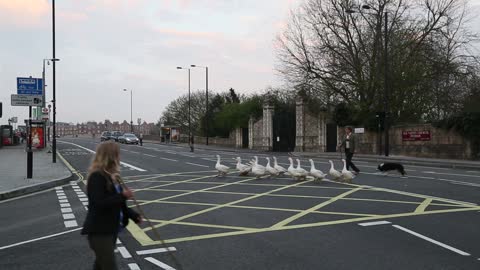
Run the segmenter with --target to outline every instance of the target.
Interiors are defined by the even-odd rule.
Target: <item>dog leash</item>
[[[165,249],[170,256],[174,263],[176,268],[174,269],[179,270],[183,270],[183,268],[180,262],[166,244],[164,240],[161,237],[159,233],[155,227],[153,225],[150,220],[145,214],[143,210],[140,206],[134,195],[132,193],[132,199],[137,208],[139,213],[147,222],[149,226],[152,230],[154,234],[157,239]],[[119,183],[124,189],[128,189],[128,188],[123,180],[119,175],[117,179]]]

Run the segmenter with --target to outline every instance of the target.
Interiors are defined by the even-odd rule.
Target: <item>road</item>
[[[327,180],[318,183],[311,181],[295,181],[286,176],[256,179],[250,176],[241,177],[233,171],[225,177],[215,177],[215,155],[219,154],[224,164],[234,168],[234,157],[250,160],[255,153],[247,151],[232,152],[211,150],[196,150],[193,154],[185,147],[147,143],[143,146],[121,145],[122,175],[127,185],[135,190],[135,197],[169,249],[170,254],[145,221],[139,226],[132,225],[121,234],[118,246],[118,260],[121,269],[179,269],[170,255],[175,257],[184,269],[452,269],[480,269],[479,203],[480,171],[416,166],[407,166],[407,178],[394,173],[384,176],[375,171],[377,164],[356,161],[362,172],[351,185]],[[93,259],[85,240],[78,231],[85,217],[87,205],[84,182],[73,182],[68,185],[36,194],[0,203],[4,218],[0,221],[1,235],[0,246],[0,269],[68,269],[88,269]],[[62,138],[58,143],[59,152],[81,179],[85,178],[97,141],[83,138]],[[329,170],[328,160],[314,159],[317,168],[325,172]],[[287,155],[278,153],[279,162],[287,167]],[[266,163],[264,158],[273,153],[257,153],[262,164]],[[341,169],[341,160],[335,160],[335,165]],[[308,161],[302,157],[302,164],[307,168]]]

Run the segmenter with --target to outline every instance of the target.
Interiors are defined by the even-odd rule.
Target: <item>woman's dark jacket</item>
[[[87,216],[83,225],[82,234],[112,234],[116,235],[118,233],[120,224],[120,210],[123,214],[123,219],[122,223],[125,228],[128,224],[130,218],[136,222],[139,221],[139,214],[126,206],[126,199],[122,194],[117,192],[110,176],[104,172],[97,171],[90,174],[87,184],[87,194],[89,203]]]

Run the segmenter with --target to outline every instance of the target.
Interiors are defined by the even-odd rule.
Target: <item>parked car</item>
[[[105,131],[103,132],[102,133],[100,139],[103,143],[103,141],[107,141],[110,140],[111,133],[109,131]]]
[[[118,142],[118,138],[123,135],[123,133],[119,131],[113,131],[111,134],[110,139],[115,141]]]
[[[139,139],[133,134],[129,133],[125,133],[123,136],[119,137],[119,141],[120,143],[131,144],[139,144]]]

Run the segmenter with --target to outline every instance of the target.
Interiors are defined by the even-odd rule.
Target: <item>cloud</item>
[[[25,28],[29,28],[43,26],[49,22],[44,19],[50,12],[51,6],[47,0],[0,0],[0,23],[3,27],[8,26],[15,26]]]

